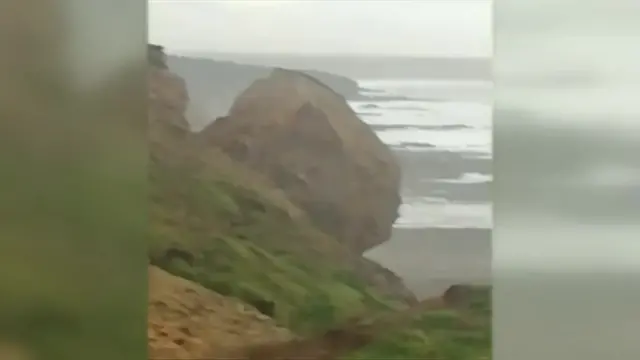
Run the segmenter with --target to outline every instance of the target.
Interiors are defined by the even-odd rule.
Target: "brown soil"
[[[250,306],[238,300],[220,295],[189,281],[172,275],[156,267],[149,266],[148,345],[150,359],[201,359],[228,358],[228,349],[282,341],[291,339],[292,335],[288,330],[277,326],[274,320],[262,314]]]

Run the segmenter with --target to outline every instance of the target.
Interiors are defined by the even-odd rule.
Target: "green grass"
[[[414,358],[453,360],[479,360],[491,358],[491,310],[490,288],[480,287],[475,289],[472,295],[473,305],[470,311],[464,315],[452,310],[442,310],[426,313],[414,321],[410,328],[393,332],[386,338],[350,356],[349,359],[387,358],[404,359]],[[473,321],[471,325],[464,320]]]
[[[210,289],[251,302],[255,300],[273,301],[276,305],[275,318],[284,325],[300,331],[314,331],[334,322],[373,301],[366,286],[356,289],[340,280],[349,270],[342,265],[334,264],[337,252],[326,251],[322,249],[339,249],[338,244],[316,230],[303,220],[292,218],[285,206],[277,206],[249,183],[243,184],[241,178],[225,177],[225,171],[212,174],[181,172],[156,163],[154,170],[153,206],[151,212],[150,251],[152,262],[175,274],[197,282]],[[162,254],[168,248],[177,248],[194,254],[195,260],[192,265],[180,260],[163,263]],[[322,322],[310,321],[306,317],[317,312],[323,313]]]

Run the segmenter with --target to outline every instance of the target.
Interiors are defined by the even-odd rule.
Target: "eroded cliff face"
[[[166,63],[166,57],[161,46],[148,45],[148,57],[150,65],[148,69],[149,102],[148,111],[148,124],[150,145],[152,146],[151,153],[155,154],[159,151],[167,152],[169,147],[177,141],[185,141],[189,134],[189,125],[184,115],[189,102],[189,98],[185,81],[167,68]]]
[[[228,348],[283,341],[292,338],[292,333],[278,325],[274,319],[261,313],[254,307],[236,298],[222,295],[197,283],[175,275],[155,266],[149,266],[148,335],[148,351],[150,358],[190,359],[199,358],[224,358]],[[149,93],[148,122],[151,161],[150,258],[153,263],[156,257],[179,259],[189,264],[202,256],[200,249],[191,248],[187,238],[194,235],[196,230],[185,227],[191,223],[180,216],[190,212],[194,218],[202,214],[182,205],[185,201],[185,189],[193,184],[185,181],[196,167],[206,165],[199,162],[190,141],[191,135],[185,116],[189,98],[184,80],[167,68],[162,47],[149,45]],[[157,232],[169,235],[171,244],[165,246],[154,241]],[[175,183],[167,184],[167,178],[157,179],[161,174],[170,172],[175,178]],[[202,219],[213,223],[212,219]]]
[[[154,255],[177,255],[149,267],[148,352],[152,358],[192,359],[197,358],[237,358],[267,360],[304,357],[331,360],[341,358],[369,344],[375,347],[357,357],[376,358],[390,348],[406,357],[450,358],[439,353],[438,345],[423,342],[426,337],[437,339],[415,328],[398,334],[403,336],[375,348],[380,335],[388,336],[390,330],[403,328],[416,315],[432,309],[431,303],[421,303],[395,315],[395,302],[382,304],[377,292],[370,292],[364,283],[351,277],[354,270],[363,272],[372,283],[383,282],[375,288],[388,288],[396,300],[404,287],[393,273],[359,255],[360,250],[348,252],[331,237],[311,226],[305,213],[292,204],[284,193],[270,185],[262,176],[226,156],[216,148],[201,148],[187,127],[184,112],[188,99],[183,81],[153,60],[149,75],[150,87],[149,120],[151,146],[150,259],[153,263]],[[292,177],[295,185],[300,167],[295,161],[314,159],[314,151],[318,151],[319,170],[302,179],[321,189],[311,195],[325,194],[329,199],[327,212],[336,209],[340,200],[332,191],[340,191],[341,196],[351,196],[344,189],[314,182],[311,176],[330,182],[329,175],[342,176],[349,189],[357,188],[356,169],[374,175],[375,165],[390,161],[376,144],[362,134],[351,134],[361,125],[335,125],[328,118],[346,109],[325,110],[323,104],[333,95],[325,94],[289,108],[292,124],[291,131],[269,133],[282,142],[281,157],[288,160],[286,151],[293,151],[291,170],[280,166],[285,182]],[[393,201],[395,193],[386,187],[398,177],[392,162],[381,170],[380,183],[374,178],[364,182],[364,189],[377,184]],[[231,150],[240,159],[270,157],[253,151],[251,138],[240,136],[239,154]],[[307,336],[298,331],[308,329],[292,319],[299,319],[323,326]],[[444,300],[465,297],[465,291],[452,291]],[[337,223],[347,225],[349,211],[341,211]],[[393,313],[378,320],[375,314],[382,307]],[[359,311],[365,315],[345,322],[343,316]],[[256,100],[269,108],[269,91]],[[302,80],[302,92],[307,87],[306,80],[294,75],[293,84]],[[271,119],[266,112],[253,114],[258,119]],[[342,254],[356,266],[344,267]],[[278,164],[278,158],[256,169],[270,169],[267,165]],[[276,149],[279,141],[264,141]],[[303,196],[307,188],[299,186]],[[326,221],[329,229],[336,224]],[[250,290],[250,297],[241,296]]]
[[[149,77],[149,122],[152,192],[150,258],[153,264],[169,270],[174,260],[181,262],[187,278],[198,272],[199,284],[224,283],[228,278],[237,279],[239,284],[253,283],[265,299],[276,302],[280,320],[288,318],[288,313],[302,307],[298,303],[283,299],[290,294],[299,294],[301,280],[312,298],[322,298],[333,289],[343,286],[342,271],[356,276],[361,283],[357,291],[365,291],[366,284],[375,287],[377,294],[387,294],[393,299],[416,300],[398,277],[380,266],[362,257],[360,252],[370,244],[363,244],[356,250],[349,250],[350,243],[338,243],[330,230],[348,226],[354,217],[345,217],[341,201],[361,179],[343,175],[352,173],[355,165],[367,171],[374,164],[367,156],[352,153],[353,143],[346,144],[340,134],[342,127],[334,127],[320,108],[323,102],[303,104],[294,114],[292,134],[281,132],[282,140],[267,145],[286,144],[277,151],[286,158],[288,151],[298,148],[299,154],[294,154],[291,173],[284,167],[276,168],[276,172],[264,171],[248,162],[233,160],[217,146],[202,146],[198,140],[208,140],[205,134],[196,134],[190,131],[185,115],[189,100],[185,81],[168,69],[163,61],[162,48],[151,47]],[[283,274],[278,280],[279,292],[262,290],[272,279],[263,279],[251,269],[272,272],[260,257],[254,258],[236,249],[256,249],[277,254],[286,253],[288,257],[273,256]],[[309,194],[306,186],[297,187],[296,176],[307,169],[300,160],[308,160],[310,166],[318,166],[320,171],[307,174],[315,191],[304,212],[289,200],[296,190],[302,200]],[[239,296],[247,290],[231,281],[223,290]],[[309,281],[299,279],[298,260],[309,266]],[[215,136],[230,136],[242,141],[247,138],[222,129]],[[339,181],[351,183],[352,187],[334,186],[332,176],[343,176]],[[281,176],[278,181],[289,186],[278,188],[269,182],[273,174]],[[323,221],[311,226],[308,213]],[[212,252],[225,261],[210,261]],[[316,281],[325,283],[328,288],[311,286]],[[342,314],[342,302],[336,309],[336,314]],[[290,268],[281,266],[292,258]],[[330,91],[331,101],[338,96]],[[317,231],[322,226],[326,232]]]
[[[203,144],[220,148],[234,159],[266,175],[276,186],[285,191],[292,201],[307,212],[317,227],[338,239],[355,254],[360,255],[366,250],[387,241],[401,201],[399,196],[400,170],[392,154],[368,126],[359,119],[343,97],[313,78],[299,72],[277,69],[268,77],[255,82],[237,98],[228,116],[217,120],[202,131],[199,138]]]

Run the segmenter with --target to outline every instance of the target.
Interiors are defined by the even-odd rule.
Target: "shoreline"
[[[385,243],[366,252],[364,256],[379,263],[392,271],[402,278],[409,289],[421,298],[438,295],[452,285],[459,284],[487,285],[491,283],[492,271],[492,247],[491,238],[492,228],[394,228],[391,239]]]
[[[423,298],[440,295],[450,286],[455,284],[486,285],[491,283],[491,262],[492,204],[490,190],[493,179],[493,155],[489,152],[465,150],[465,137],[461,138],[461,150],[450,149],[425,142],[406,142],[414,139],[405,139],[399,144],[394,144],[395,139],[382,137],[396,158],[402,172],[401,193],[403,199],[399,217],[388,241],[366,252],[364,256],[395,272],[416,296]],[[432,121],[422,124],[420,118],[409,119],[410,124],[395,124],[393,118],[389,118],[389,124],[384,117],[367,123],[375,132],[412,130],[435,131],[446,131],[455,137],[456,131],[473,130],[475,125],[456,118],[445,118],[442,124]],[[387,111],[433,112],[433,107],[404,104],[398,109],[390,109],[386,103],[390,94],[384,87],[376,88],[361,85],[361,99],[348,99],[356,112],[367,112],[381,116]],[[394,100],[417,103],[428,102],[481,102],[481,99],[468,99],[455,97],[441,100],[423,99],[419,96],[392,96]],[[438,88],[429,88],[427,92],[436,98],[450,96],[453,89],[438,95]],[[455,112],[443,116],[458,116]],[[486,116],[481,112],[477,116]]]

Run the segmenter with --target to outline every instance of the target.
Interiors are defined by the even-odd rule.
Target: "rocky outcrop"
[[[180,150],[190,133],[189,124],[184,116],[189,102],[189,98],[185,81],[167,68],[166,57],[161,46],[153,45],[148,45],[148,60],[151,66],[148,67],[148,89],[149,93],[148,116],[148,136],[152,160],[160,157],[166,160],[177,157],[176,150]]]
[[[148,44],[148,63],[153,67],[166,69],[168,68],[167,61],[167,56],[162,46],[153,44]]]
[[[402,279],[392,271],[384,267],[378,263],[367,258],[361,257],[354,262],[356,271],[360,276],[361,278],[365,279],[375,288],[380,292],[392,298],[398,298],[410,305],[416,304],[418,300],[415,294],[409,290]]]
[[[189,97],[185,81],[180,77],[168,69],[165,60],[165,56],[161,47],[152,45],[149,45],[149,61],[151,65],[148,70],[149,74],[149,114],[150,128],[154,129],[160,126],[171,126],[175,127],[177,132],[187,133],[189,129],[189,125],[185,117],[185,112],[189,102]]]
[[[293,202],[307,212],[318,228],[336,237],[355,254],[360,255],[366,250],[387,241],[400,204],[399,190],[400,182],[400,170],[392,154],[368,126],[359,119],[344,98],[314,78],[299,72],[277,69],[267,78],[256,81],[236,99],[228,116],[217,120],[202,131],[199,136],[202,144],[218,147],[234,159],[267,176],[276,186],[285,191]]]

